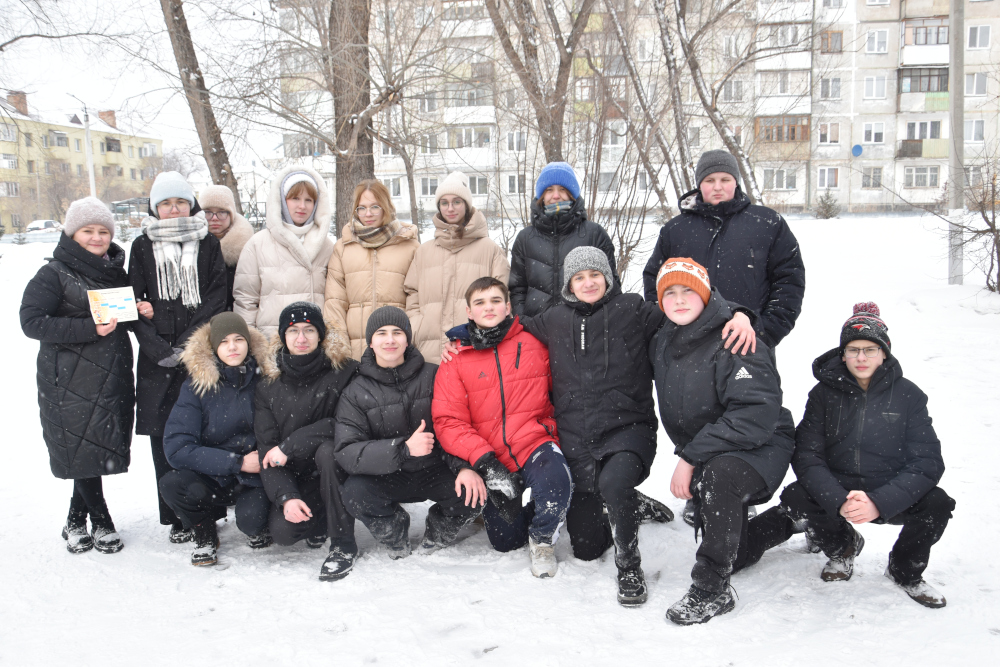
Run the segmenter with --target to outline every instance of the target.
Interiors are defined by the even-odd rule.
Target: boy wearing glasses
[[[233,291],[237,264],[244,247],[254,234],[254,229],[244,217],[237,212],[233,192],[228,187],[220,185],[211,185],[203,189],[198,198],[199,204],[205,213],[209,232],[219,240],[227,273],[227,311],[232,311],[234,306]]]
[[[783,490],[780,504],[754,520],[766,523],[805,521],[807,533],[829,558],[820,576],[826,583],[851,579],[855,559],[866,543],[853,526],[867,523],[903,525],[889,558],[886,576],[917,602],[932,609],[946,606],[945,597],[922,579],[932,546],[942,537],[956,503],[937,484],[945,470],[939,443],[927,410],[927,397],[915,384],[904,378],[899,362],[893,357],[886,325],[875,302],[855,304],[853,316],[842,326],[840,346],[815,359],[812,370],[819,382],[810,392],[803,419],[796,430],[796,446],[792,464],[798,480]]]

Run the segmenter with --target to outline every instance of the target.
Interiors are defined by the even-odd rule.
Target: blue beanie
[[[536,199],[541,199],[542,195],[546,189],[554,185],[559,185],[566,189],[574,199],[578,199],[580,194],[580,187],[575,173],[572,167],[566,162],[551,162],[542,169],[536,182]]]
[[[150,210],[155,211],[158,204],[165,200],[173,197],[185,199],[194,207],[196,201],[193,188],[181,174],[175,171],[167,171],[157,175],[151,188],[149,197]]]

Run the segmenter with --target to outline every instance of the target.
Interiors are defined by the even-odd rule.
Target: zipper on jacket
[[[522,344],[520,341],[518,344],[516,360],[515,365],[515,369],[519,369],[519,362],[521,354]]]
[[[493,347],[498,374],[500,388],[502,415],[502,436],[503,442],[511,458],[519,470],[522,469],[513,452],[506,438],[506,408],[503,384],[501,365],[498,352],[497,347]]]
[[[748,266],[748,268],[752,269],[754,268],[755,258],[753,248],[749,248],[750,252],[751,263]]]
[[[581,352],[586,353],[585,332],[587,317],[585,316],[581,319],[580,330],[580,346]]]
[[[857,445],[855,449],[855,462],[858,476],[861,476],[861,449],[863,430],[867,406],[867,391],[864,391],[862,398],[862,402],[856,437],[857,437]]]
[[[376,282],[377,270],[377,256],[378,248],[373,249],[372,264],[373,269],[372,274],[372,312],[378,308],[377,301],[377,286]]]

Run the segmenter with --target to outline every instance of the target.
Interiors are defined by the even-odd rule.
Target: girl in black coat
[[[126,325],[116,323],[94,324],[87,290],[128,287],[128,277],[124,269],[125,251],[112,242],[115,230],[114,219],[107,207],[95,197],[74,201],[67,212],[64,229],[49,263],[41,268],[25,289],[20,310],[20,322],[25,335],[41,342],[36,366],[43,439],[49,451],[51,471],[57,478],[74,480],[73,494],[63,536],[71,553],[80,553],[95,547],[102,553],[114,553],[124,548],[104,500],[101,476],[128,471],[134,407],[133,356]],[[87,533],[86,520],[89,513],[93,534]]]
[[[257,358],[266,354],[268,343],[266,337],[255,329],[249,329],[240,316],[227,311],[213,317],[210,323],[202,326],[188,340],[180,359],[189,373],[166,425],[164,440],[165,455],[173,470],[164,475],[159,484],[161,494],[180,519],[185,530],[194,530],[196,544],[192,557],[192,565],[214,565],[217,561],[218,536],[215,519],[225,515],[227,506],[235,504],[236,525],[249,538],[250,548],[263,548],[272,543],[266,529],[270,504],[259,480],[260,463],[254,431],[254,392],[259,378]]]
[[[129,279],[136,296],[140,319],[152,322],[153,327],[135,328],[136,336],[140,346],[137,368],[137,386],[136,434],[149,436],[157,482],[172,469],[163,452],[164,428],[187,374],[179,360],[183,345],[196,329],[209,322],[212,316],[225,310],[227,289],[225,265],[218,240],[208,232],[208,227],[190,186],[178,172],[163,172],[157,176],[150,193],[150,216],[143,221],[143,233],[133,241],[129,262]],[[194,533],[183,529],[181,520],[158,493],[160,523],[171,526],[170,539],[174,543],[190,541]]]

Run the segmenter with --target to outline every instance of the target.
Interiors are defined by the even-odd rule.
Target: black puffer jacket
[[[421,457],[411,457],[405,442],[425,421],[425,432],[434,434],[431,407],[437,365],[425,362],[418,348],[410,346],[406,349],[403,364],[395,368],[382,368],[377,363],[372,348],[365,349],[357,375],[344,392],[337,409],[335,446],[337,462],[348,474],[385,475],[399,471],[414,472],[446,461],[453,466],[470,467],[467,463],[444,453],[437,441],[431,453]]]
[[[565,284],[562,274],[565,257],[574,248],[582,246],[594,246],[604,251],[608,258],[616,283],[620,282],[617,274],[614,246],[606,231],[598,225],[588,220],[583,199],[578,197],[569,210],[551,216],[544,214],[544,207],[537,198],[532,204],[532,224],[519,232],[512,249],[509,283],[511,305],[515,315],[533,316],[540,314],[559,301],[562,288]]]
[[[752,309],[759,315],[755,328],[766,344],[773,348],[790,332],[801,310],[805,286],[805,269],[797,241],[783,217],[770,208],[754,205],[738,187],[734,199],[715,206],[704,203],[698,190],[687,193],[679,204],[681,213],[662,226],[656,245],[643,273],[644,293],[648,301],[656,302],[656,276],[663,263],[671,257],[688,257],[706,267],[711,282],[727,299]]]
[[[879,510],[881,519],[889,519],[916,503],[938,483],[945,470],[940,445],[927,410],[927,397],[915,384],[903,377],[901,367],[894,356],[886,359],[873,375],[867,392],[862,390],[841,359],[840,348],[834,348],[814,361],[813,372],[819,382],[810,392],[803,418],[796,430],[796,446],[792,465],[798,479],[808,492],[828,513],[836,515],[850,490],[864,490]]]
[[[169,300],[161,299],[158,292],[157,274],[152,241],[143,233],[133,242],[129,259],[129,279],[138,301],[150,301],[154,310],[152,334],[146,334],[147,329],[136,328],[136,337],[141,347],[137,367],[137,385],[136,434],[162,437],[165,425],[187,373],[182,365],[171,368],[158,367],[158,362],[172,355],[174,347],[181,347],[194,331],[226,308],[227,296],[226,270],[219,241],[209,233],[199,244],[197,266],[201,302],[198,308],[191,310],[184,306],[180,298]]]
[[[639,294],[623,294],[617,284],[596,304],[562,301],[538,317],[520,319],[527,331],[548,347],[553,384],[552,394],[562,450],[569,464],[577,491],[593,492],[596,488],[597,462],[614,453],[628,451],[638,455],[644,464],[644,477],[648,475],[655,455],[657,426],[653,397],[653,372],[648,353],[648,343],[667,319],[655,304],[644,302]]]
[[[284,467],[262,469],[261,478],[268,497],[279,506],[289,499],[301,498],[298,481],[319,474],[314,459],[318,446],[334,440],[336,408],[342,393],[357,371],[358,363],[350,359],[350,347],[342,334],[328,325],[327,335],[322,345],[310,355],[294,356],[288,354],[278,337],[274,336],[269,353],[260,361],[265,378],[256,387],[254,427],[258,450],[261,460],[271,448],[277,446],[289,459]]]
[[[41,268],[25,288],[20,309],[20,323],[25,336],[40,341],[37,363],[38,396],[43,436],[49,452],[52,474],[61,479],[82,479],[128,471],[135,399],[132,369],[133,355],[128,333],[130,323],[121,323],[107,336],[98,336],[90,310],[87,290],[129,286],[128,277],[124,269],[125,251],[112,242],[106,259],[93,255],[68,236],[61,235],[50,262]]]
[[[699,468],[718,455],[736,456],[749,464],[766,482],[769,494],[773,494],[786,474],[794,447],[794,423],[790,412],[782,406],[780,382],[770,350],[758,339],[756,352],[743,356],[724,349],[721,333],[724,326],[732,317],[732,310],[714,287],[709,302],[696,322],[681,327],[667,320],[649,349],[653,363],[658,403],[662,424],[675,445],[675,454]]]

